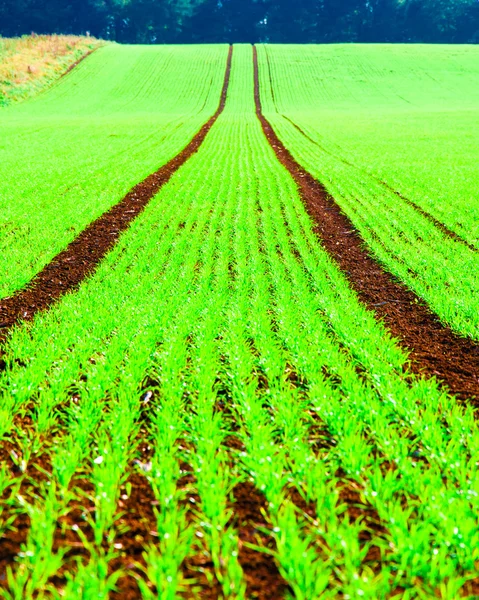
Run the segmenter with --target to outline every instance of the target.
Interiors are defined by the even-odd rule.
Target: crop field
[[[479,105],[479,49],[473,46],[363,46],[263,46],[259,48],[264,111],[286,146],[306,169],[323,182],[380,261],[428,303],[439,316],[459,333],[479,339],[479,312],[476,298],[479,290],[479,209],[476,205],[479,140],[476,134]]]
[[[0,297],[7,296],[22,287],[87,225],[121,199],[131,187],[177,154],[216,110],[222,83],[227,52],[227,46],[188,48],[108,46],[98,50],[60,82],[34,100],[8,108],[0,123]],[[197,79],[190,76],[192,67],[197,74]]]
[[[467,47],[384,46],[105,46],[95,51],[47,91],[23,103],[0,110],[0,597],[6,600],[55,599],[179,599],[270,600],[479,598],[479,428],[476,420],[479,362],[477,301],[479,237],[474,233],[478,175],[475,160],[479,143],[473,132],[479,109],[479,49]],[[139,183],[167,166],[168,176],[149,192],[148,201],[130,218]],[[115,238],[99,258],[89,257],[87,230]],[[387,294],[403,293],[408,305],[395,311],[400,299],[368,301],[371,276]],[[123,206],[128,225],[119,232],[108,217],[115,205]],[[61,288],[77,261],[87,265],[80,281]],[[404,318],[417,326],[423,345],[407,335]],[[356,248],[356,266],[345,267],[348,246]]]

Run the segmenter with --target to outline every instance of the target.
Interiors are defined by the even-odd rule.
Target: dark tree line
[[[132,43],[266,42],[279,43],[378,42],[479,43],[479,0],[0,0],[0,35],[7,37],[33,32],[40,33],[63,33],[84,34],[88,32],[97,37]]]

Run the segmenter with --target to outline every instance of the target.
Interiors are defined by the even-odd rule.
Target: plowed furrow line
[[[262,600],[270,598],[283,598],[290,587],[279,572],[278,567],[272,555],[265,552],[259,552],[248,545],[262,545],[270,550],[274,545],[273,539],[268,537],[263,531],[269,527],[265,517],[267,513],[267,503],[263,495],[256,489],[252,483],[246,481],[237,485],[233,491],[234,499],[235,519],[239,525],[238,533],[240,541],[240,546],[238,559],[244,573],[247,584],[247,597]]]
[[[417,295],[395,279],[364,249],[364,242],[351,221],[343,212],[321,183],[316,180],[296,161],[285,147],[262,112],[259,83],[257,53],[255,46],[253,50],[256,112],[264,133],[279,160],[288,170],[296,182],[302,199],[308,212],[317,224],[316,231],[327,251],[337,262],[361,300],[388,328],[410,354],[412,372],[436,377],[445,383],[450,391],[463,399],[476,397],[479,392],[479,345],[470,339],[460,337],[447,326],[442,324]]]
[[[82,62],[89,56],[98,49],[98,47],[90,50],[76,61],[67,68],[65,72],[61,75],[60,79],[64,77],[68,74],[77,66]]]
[[[93,272],[100,261],[116,243],[120,235],[143,210],[149,202],[168,181],[177,170],[199,149],[207,134],[223,110],[225,105],[231,69],[232,47],[229,48],[223,87],[217,111],[203,126],[184,149],[166,164],[137,185],[118,203],[92,223],[72,242],[35,276],[27,287],[11,297],[2,299],[0,305],[0,340],[5,337],[9,329],[18,321],[30,320],[40,311],[47,309],[62,296],[78,287],[85,278]]]

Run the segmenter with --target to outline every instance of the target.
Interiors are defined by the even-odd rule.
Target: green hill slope
[[[176,47],[115,46],[100,48],[46,92],[27,102],[0,110],[0,279],[0,297],[9,295],[24,285],[83,229],[93,220],[121,199],[132,186],[165,163],[183,148],[217,108],[225,71],[227,46]]]

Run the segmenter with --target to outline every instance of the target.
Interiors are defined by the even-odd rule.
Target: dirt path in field
[[[382,321],[410,354],[411,369],[414,373],[437,377],[447,385],[450,391],[463,399],[479,397],[479,344],[455,334],[448,326],[443,325],[418,296],[401,283],[396,281],[364,248],[364,242],[350,220],[342,211],[323,185],[299,165],[282,143],[262,113],[260,95],[257,52],[253,46],[255,97],[256,112],[264,133],[279,160],[288,170],[296,182],[302,199],[310,215],[317,224],[315,230],[329,254],[334,258],[363,303]]]
[[[180,167],[199,149],[207,134],[223,110],[225,105],[229,83],[233,50],[231,45],[228,54],[224,82],[217,111],[202,127],[185,148],[165,165],[138,184],[118,203],[92,223],[74,240],[33,278],[27,287],[10,297],[0,300],[0,342],[5,339],[9,329],[18,321],[31,320],[37,312],[47,309],[64,294],[77,288],[88,275],[92,274],[98,264],[117,241],[121,233],[127,229],[132,221],[141,213],[149,202]]]

